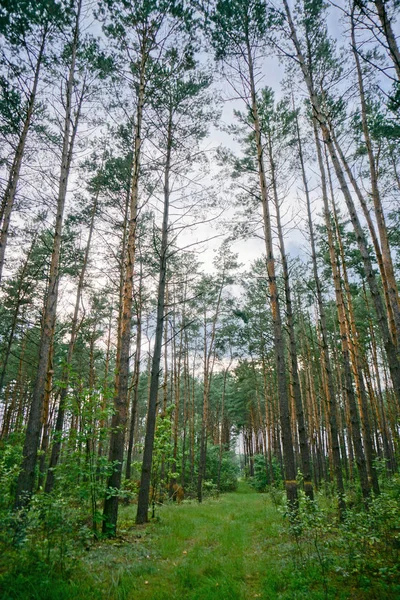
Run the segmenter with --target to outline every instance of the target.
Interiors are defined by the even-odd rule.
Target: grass
[[[224,496],[220,499],[207,502],[200,506],[194,503],[177,507],[168,507],[161,512],[160,523],[152,527],[157,529],[157,570],[138,582],[138,597],[145,599],[153,599],[162,600],[173,597],[197,600],[211,598],[224,600],[257,597],[261,597],[261,576],[259,558],[261,552],[260,539],[260,526],[266,523],[266,508],[265,497],[249,492],[243,485],[237,493]]]
[[[121,507],[119,538],[112,540],[104,540],[77,554],[75,566],[62,575],[42,568],[34,575],[32,566],[21,564],[12,573],[0,575],[0,600],[175,600],[245,600],[255,598],[266,600],[302,600],[386,599],[399,597],[399,589],[362,582],[355,585],[356,578],[338,575],[331,569],[329,576],[324,576],[319,560],[308,560],[306,565],[299,564],[296,546],[287,533],[282,517],[268,495],[255,493],[245,483],[241,483],[237,492],[206,501],[200,506],[195,502],[185,502],[180,505],[168,504],[158,509],[157,520],[145,526],[134,526],[135,506]]]

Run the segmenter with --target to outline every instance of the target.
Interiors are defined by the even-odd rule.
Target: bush
[[[262,492],[266,491],[269,486],[272,485],[277,488],[282,487],[282,472],[278,460],[274,457],[272,457],[272,477],[264,455],[260,454],[254,456],[254,476],[247,479],[249,482],[257,491]]]
[[[250,484],[256,491],[263,492],[266,490],[268,483],[269,483],[265,458],[263,455],[254,455],[254,476],[248,479]]]
[[[225,492],[236,491],[238,483],[239,467],[238,460],[234,452],[230,451],[223,451],[222,456],[220,474],[220,481],[219,492]],[[211,481],[218,488],[218,477],[220,454],[220,450],[219,446],[208,446],[207,451],[206,476],[207,480]]]
[[[367,509],[357,504],[347,509],[343,521],[333,514],[333,508],[336,504],[336,499],[319,494],[318,501],[310,501],[301,492],[299,496],[299,509],[294,513],[285,513],[290,517],[287,522],[287,528],[294,542],[293,549],[293,558],[296,568],[305,574],[317,566],[327,595],[336,584],[361,590],[363,594],[378,593],[385,597],[394,597],[400,593],[400,497],[398,493],[399,483],[394,477],[386,491],[375,497],[371,498]]]
[[[0,488],[1,492],[0,497],[0,510],[4,509],[10,506],[14,500],[16,485],[22,459],[22,441],[16,436],[14,435],[9,438],[7,442],[1,442],[0,449]]]

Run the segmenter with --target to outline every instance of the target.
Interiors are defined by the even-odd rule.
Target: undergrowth
[[[90,525],[77,505],[69,503],[60,496],[37,494],[28,513],[2,517],[0,543],[0,600],[134,600],[165,600],[175,598],[190,600],[244,600],[252,598],[291,600],[393,599],[400,597],[399,551],[400,547],[399,514],[400,480],[394,478],[386,483],[380,496],[372,499],[367,512],[357,505],[348,509],[342,522],[337,517],[335,498],[320,492],[313,503],[301,495],[298,515],[288,515],[282,490],[274,486],[267,495],[258,493],[241,481],[238,492],[208,499],[201,506],[194,500],[186,500],[180,505],[170,502],[159,508],[156,519],[146,526],[135,526],[135,505],[121,506],[118,535],[114,540],[95,539]]]
[[[291,555],[294,569],[304,577],[312,571],[314,579],[321,581],[325,598],[336,598],[337,589],[349,590],[347,598],[400,598],[400,479],[396,476],[384,485],[384,490],[379,496],[372,496],[366,507],[358,505],[353,506],[347,497],[347,508],[343,518],[339,520],[335,500],[320,493],[314,502],[300,494],[299,510],[295,515],[287,513],[286,528],[292,541]]]

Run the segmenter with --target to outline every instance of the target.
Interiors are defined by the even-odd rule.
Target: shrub
[[[221,458],[220,477],[220,482],[219,491],[223,492],[227,492],[236,490],[238,484],[239,466],[237,458],[234,452],[230,451],[224,451]],[[218,488],[218,478],[220,454],[220,450],[219,446],[209,446],[207,450],[206,477],[210,481]]]

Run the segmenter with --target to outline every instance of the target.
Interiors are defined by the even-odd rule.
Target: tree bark
[[[374,3],[377,9],[379,17],[386,40],[391,58],[392,58],[398,80],[400,81],[400,53],[390,19],[388,17],[385,6],[385,0],[374,0]]]
[[[78,329],[78,319],[80,306],[85,279],[94,228],[94,223],[98,205],[99,191],[97,191],[94,200],[91,215],[89,230],[82,267],[79,278],[76,295],[74,311],[72,322],[66,362],[63,368],[61,380],[61,388],[55,428],[53,435],[53,441],[51,455],[46,479],[45,488],[45,493],[51,493],[54,487],[55,481],[55,472],[59,459],[61,449],[62,435],[70,375],[70,371]]]
[[[140,264],[140,274],[138,286],[137,313],[136,343],[135,359],[132,386],[132,396],[129,433],[128,445],[125,476],[128,481],[131,477],[132,457],[133,451],[135,427],[139,394],[139,384],[140,376],[141,354],[142,330],[142,295],[141,291],[142,287],[142,276],[143,272],[142,268],[142,264]]]
[[[29,284],[25,284],[25,277],[27,273],[30,258],[36,242],[37,237],[35,234],[20,273],[18,284],[17,298],[11,324],[4,356],[2,363],[2,369],[0,375],[0,393],[2,391],[8,363],[14,339],[15,332],[20,316],[20,310],[26,294],[28,290]]]
[[[249,38],[247,38],[247,53],[246,60],[248,64],[252,119],[255,131],[255,137],[257,156],[257,165],[263,214],[265,243],[266,247],[268,280],[274,331],[274,344],[277,374],[280,415],[285,471],[285,485],[288,502],[294,509],[297,504],[297,491],[296,470],[290,419],[289,398],[286,376],[285,351],[275,270],[275,261],[273,252],[272,233],[267,186],[264,165],[263,146],[255,87],[254,70]]]
[[[339,496],[339,509],[341,514],[345,512],[344,493],[344,489],[337,421],[337,402],[334,387],[331,362],[329,350],[325,309],[323,300],[321,283],[318,271],[314,231],[311,208],[311,203],[308,183],[306,174],[300,132],[298,122],[296,117],[297,140],[299,151],[299,156],[306,201],[312,260],[313,270],[315,283],[320,325],[324,374],[326,382],[326,398],[328,409],[328,416],[331,440],[332,457],[337,489]]]
[[[176,352],[175,344],[176,336],[176,316],[174,311],[173,320],[173,333],[174,337],[173,341],[174,347],[174,373],[173,377],[174,387],[174,398],[175,402],[172,437],[173,437],[173,454],[171,464],[171,470],[174,474],[177,470],[179,428],[180,403],[181,401],[181,373],[183,350],[183,341],[184,331],[183,322],[185,318],[185,312],[183,311],[182,316],[181,331],[180,331],[178,352]],[[173,476],[170,481],[169,494],[176,501],[176,494],[174,497],[174,487],[177,483],[177,479]],[[185,287],[184,302],[186,301],[186,285]],[[177,297],[174,293],[174,299]],[[175,357],[177,353],[179,357]]]
[[[373,447],[367,397],[363,377],[358,337],[352,299],[350,289],[344,252],[333,194],[331,197],[336,230],[336,236],[338,243],[341,260],[345,292],[346,292],[348,315],[348,333],[349,341],[352,347],[352,352],[351,352],[356,389],[359,403],[359,409],[364,441],[365,452],[369,476],[371,480],[373,490],[375,494],[379,494],[379,484],[374,462],[376,455]]]
[[[223,373],[223,386],[221,402],[221,417],[220,421],[221,431],[219,442],[219,456],[218,460],[217,483],[217,490],[218,494],[220,493],[221,475],[222,458],[224,450],[228,450],[228,449],[223,438],[223,431],[225,415],[225,400],[226,390],[227,378],[232,362],[232,357],[229,364],[224,370]]]
[[[197,487],[197,499],[200,504],[202,502],[203,488],[203,482],[206,472],[207,441],[209,414],[209,397],[211,380],[213,369],[213,361],[211,364],[211,357],[216,355],[214,346],[217,320],[219,315],[222,293],[225,283],[225,272],[223,272],[221,283],[218,294],[215,311],[212,323],[211,335],[209,343],[207,343],[207,307],[204,311],[204,335],[203,342],[204,346],[203,361],[203,387],[202,418],[200,438],[200,444]]]
[[[168,226],[170,195],[170,179],[172,144],[172,110],[170,110],[168,126],[166,156],[164,172],[164,205],[159,267],[159,275],[155,341],[152,364],[148,411],[146,429],[138,504],[136,519],[136,524],[142,524],[148,522],[148,510],[152,469],[152,462],[157,410],[162,341],[165,316],[165,296],[167,269],[168,237]]]
[[[343,381],[350,414],[351,430],[352,437],[357,467],[364,499],[368,498],[370,494],[370,487],[361,437],[360,425],[353,385],[349,344],[348,335],[346,327],[346,320],[344,302],[342,290],[338,268],[329,207],[326,176],[321,146],[318,136],[317,126],[314,119],[314,131],[318,161],[321,178],[325,225],[327,233],[327,237],[332,274],[334,286],[342,353],[342,359],[344,374]]]
[[[279,200],[277,190],[276,171],[271,140],[268,134],[268,152],[271,171],[272,183],[276,213],[278,235],[282,264],[283,277],[284,283],[286,305],[286,319],[289,336],[289,351],[291,368],[290,370],[292,387],[296,413],[300,450],[301,468],[304,479],[304,490],[307,497],[313,500],[314,496],[313,491],[311,461],[303,404],[301,393],[298,369],[297,349],[294,325],[294,320],[288,263],[285,248],[281,219]]]
[[[360,61],[356,46],[354,15],[354,5],[351,16],[351,34],[352,48],[356,66],[360,101],[362,126],[365,144],[367,150],[371,185],[371,194],[374,206],[375,214],[380,240],[383,268],[382,279],[383,285],[387,284],[390,307],[393,314],[394,328],[391,332],[393,340],[399,350],[400,344],[400,315],[399,296],[390,249],[386,224],[378,184],[378,171],[375,158],[368,124],[367,113],[367,106],[365,95],[364,85]],[[381,5],[381,2],[376,1],[376,5]]]
[[[283,0],[293,43],[296,51],[296,55],[299,62],[308,91],[313,112],[313,117],[320,129],[331,159],[340,187],[342,191],[355,233],[358,246],[363,260],[363,264],[371,294],[388,361],[394,392],[398,403],[400,404],[400,365],[397,355],[395,346],[391,338],[383,304],[370,257],[364,232],[362,227],[335,148],[334,140],[325,115],[320,105],[319,97],[315,90],[312,78],[305,61],[287,1]]]
[[[148,52],[143,49],[140,65],[137,107],[135,129],[134,152],[130,190],[129,217],[129,223],[125,265],[124,270],[124,279],[122,295],[122,306],[119,314],[118,333],[118,347],[116,371],[116,386],[114,400],[114,411],[110,441],[109,458],[113,470],[107,481],[107,486],[110,490],[110,494],[105,498],[103,512],[103,534],[115,537],[118,514],[118,505],[119,501],[117,493],[121,486],[125,439],[128,416],[128,400],[130,347],[133,295],[133,279],[135,258],[138,205],[138,198],[140,171],[142,138],[142,125],[145,100],[146,72],[148,57]]]

